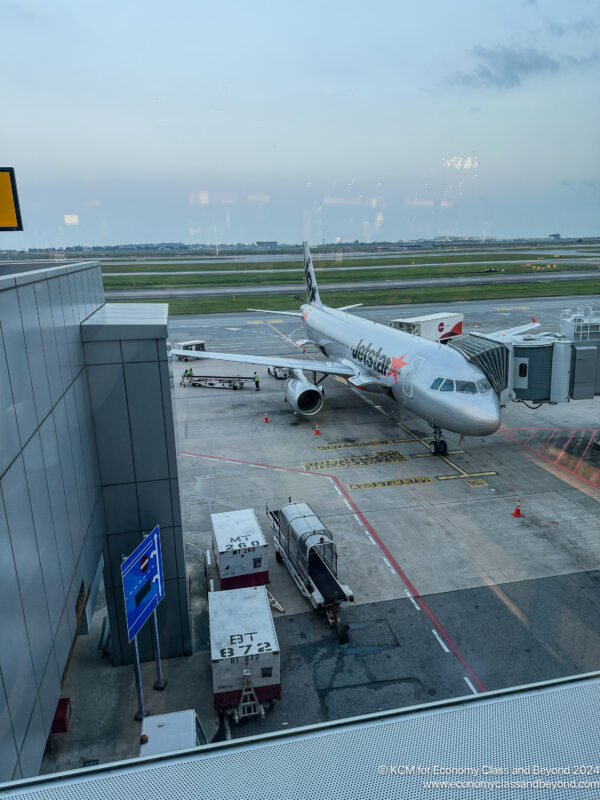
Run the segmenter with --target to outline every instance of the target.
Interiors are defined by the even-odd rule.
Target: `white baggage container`
[[[269,582],[267,544],[253,509],[248,509],[212,514],[211,518],[213,529],[212,546],[214,558],[220,579],[221,590],[263,585]]]
[[[281,695],[279,646],[265,586],[252,587],[208,593],[214,708],[219,709],[237,709],[242,699],[242,691],[250,683],[258,701],[263,707],[257,713],[264,715],[264,704],[280,699]]]
[[[462,335],[464,315],[459,313],[436,313],[417,317],[397,318],[390,321],[390,327],[433,341],[444,342],[456,335]]]
[[[149,716],[142,720],[142,734],[140,748],[140,757],[157,755],[191,748],[208,743],[194,709],[182,711]]]

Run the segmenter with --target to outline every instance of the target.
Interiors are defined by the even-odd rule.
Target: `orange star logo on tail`
[[[391,360],[391,366],[387,376],[393,375],[397,384],[398,381],[398,372],[402,367],[406,366],[408,362],[404,360],[406,355],[406,353],[398,358],[392,357]]]

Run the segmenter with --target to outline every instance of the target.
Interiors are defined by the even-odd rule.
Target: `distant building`
[[[554,240],[556,241],[561,239],[561,234],[559,233],[549,234],[549,238]]]
[[[258,249],[270,249],[277,248],[278,246],[278,242],[276,241],[257,241],[256,244]]]

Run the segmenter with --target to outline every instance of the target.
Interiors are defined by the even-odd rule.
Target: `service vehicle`
[[[220,388],[236,390],[240,390],[244,388],[244,384],[250,382],[254,383],[254,379],[238,376],[202,376],[193,374],[183,379],[183,384],[193,387]]]
[[[342,602],[354,602],[354,596],[349,586],[340,583],[337,572],[337,549],[330,533],[306,502],[290,502],[277,510],[272,510],[267,507],[267,512],[272,520],[276,560],[280,563],[284,563],[303,596],[309,600],[314,609],[325,613],[330,624],[337,628],[339,624],[339,609]]]
[[[290,378],[290,372],[288,368],[277,366],[268,366],[267,372],[274,377],[279,380],[284,380]]]
[[[212,542],[212,552],[220,581],[220,589],[231,589],[269,584],[268,559],[268,545],[253,508],[244,509],[211,514],[211,520],[213,529]]]
[[[280,651],[266,588],[264,585],[209,593],[208,598],[214,709],[231,716],[236,723],[245,717],[258,716],[264,718],[267,708],[281,698],[280,661]]]
[[[186,361],[200,358],[200,356],[196,356],[192,353],[197,352],[206,351],[205,340],[192,340],[190,341],[176,343],[175,347],[180,350],[189,351],[190,354],[184,353],[177,353],[175,354],[179,361],[188,362]]]
[[[207,739],[194,708],[182,711],[149,716],[142,719],[142,732],[140,740],[140,757],[158,755],[187,749],[207,744]]]
[[[458,313],[437,313],[415,317],[397,318],[390,321],[390,327],[431,341],[445,343],[452,337],[462,335],[463,329],[464,314]]]

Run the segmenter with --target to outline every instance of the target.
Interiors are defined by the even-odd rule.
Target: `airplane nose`
[[[469,410],[469,424],[472,434],[481,436],[490,435],[497,431],[501,423],[501,415],[499,402],[497,397],[494,394],[492,397],[486,398],[485,402],[474,404]]]

